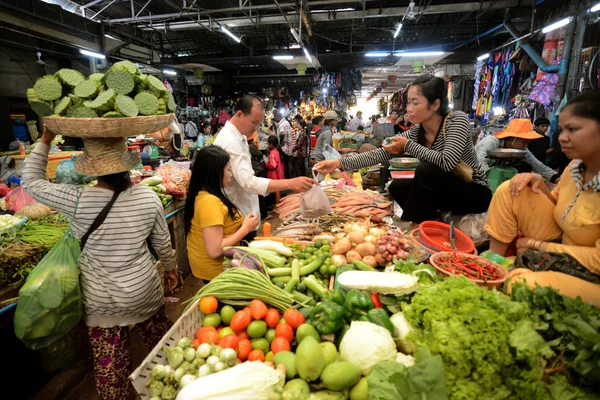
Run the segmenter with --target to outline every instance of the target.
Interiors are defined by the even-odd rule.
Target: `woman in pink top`
[[[279,143],[277,136],[270,136],[268,139],[268,143],[269,157],[268,161],[265,165],[267,169],[267,178],[275,180],[285,179],[284,174],[284,166],[281,159],[280,153],[278,149]],[[276,204],[279,203],[280,197],[280,191],[275,193],[276,200]]]

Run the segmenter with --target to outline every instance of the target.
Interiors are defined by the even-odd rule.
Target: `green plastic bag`
[[[19,292],[19,298],[14,319],[14,328],[16,336],[29,348],[34,350],[46,347],[68,333],[79,321],[83,314],[81,290],[80,290],[78,261],[80,254],[80,245],[70,229],[64,236],[37,265],[29,275],[25,283]]]

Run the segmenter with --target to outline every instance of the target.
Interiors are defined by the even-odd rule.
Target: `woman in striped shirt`
[[[463,112],[449,113],[445,80],[433,76],[423,75],[415,80],[408,92],[408,114],[414,126],[406,132],[392,138],[393,143],[382,148],[343,159],[319,162],[316,167],[321,174],[327,174],[338,168],[346,170],[354,170],[383,163],[403,153],[417,158],[421,161],[415,172],[415,179],[400,179],[393,181],[389,188],[390,194],[403,210],[402,219],[415,223],[438,219],[441,212],[449,211],[460,215],[485,212],[488,208],[492,196],[483,171],[474,151],[468,118]],[[452,172],[463,161],[473,170],[472,181],[466,182]]]
[[[131,384],[128,377],[131,372],[130,325],[139,328],[144,343],[150,351],[172,325],[164,310],[164,294],[160,275],[148,247],[149,241],[162,262],[169,279],[176,281],[176,261],[172,252],[170,236],[160,200],[149,187],[131,184],[128,171],[139,162],[138,157],[125,151],[125,138],[105,141],[114,145],[111,149],[97,140],[93,144],[105,155],[93,156],[92,143],[86,144],[85,164],[86,170],[78,168],[78,172],[98,176],[98,186],[88,187],[50,183],[45,179],[50,144],[56,135],[46,129],[40,142],[26,159],[22,178],[23,186],[34,199],[65,214],[71,221],[73,232],[77,238],[88,237],[87,242],[82,240],[83,247],[79,262],[81,272],[80,279],[85,313],[84,320],[87,326],[94,359],[94,372],[99,399],[128,399],[131,393]],[[114,200],[103,223],[89,235],[90,228],[103,209]]]

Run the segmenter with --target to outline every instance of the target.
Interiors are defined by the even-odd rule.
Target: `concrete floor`
[[[166,313],[174,323],[179,318],[185,308],[182,303],[195,295],[202,285],[200,280],[190,274],[184,281],[183,287],[176,290],[170,297],[178,298],[180,301],[173,303],[166,303]],[[80,384],[75,387],[71,393],[62,400],[97,400],[94,379],[92,371],[89,371]],[[134,369],[138,367],[149,352],[144,346],[138,333],[134,330],[132,337],[132,354],[133,362],[132,364]]]

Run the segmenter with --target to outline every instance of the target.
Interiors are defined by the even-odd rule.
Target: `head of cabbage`
[[[361,369],[363,375],[368,375],[376,365],[383,361],[390,360],[395,360],[397,351],[395,343],[390,332],[384,328],[369,322],[357,321],[353,321],[349,329],[344,336],[340,345],[340,353],[343,359],[355,365]]]

